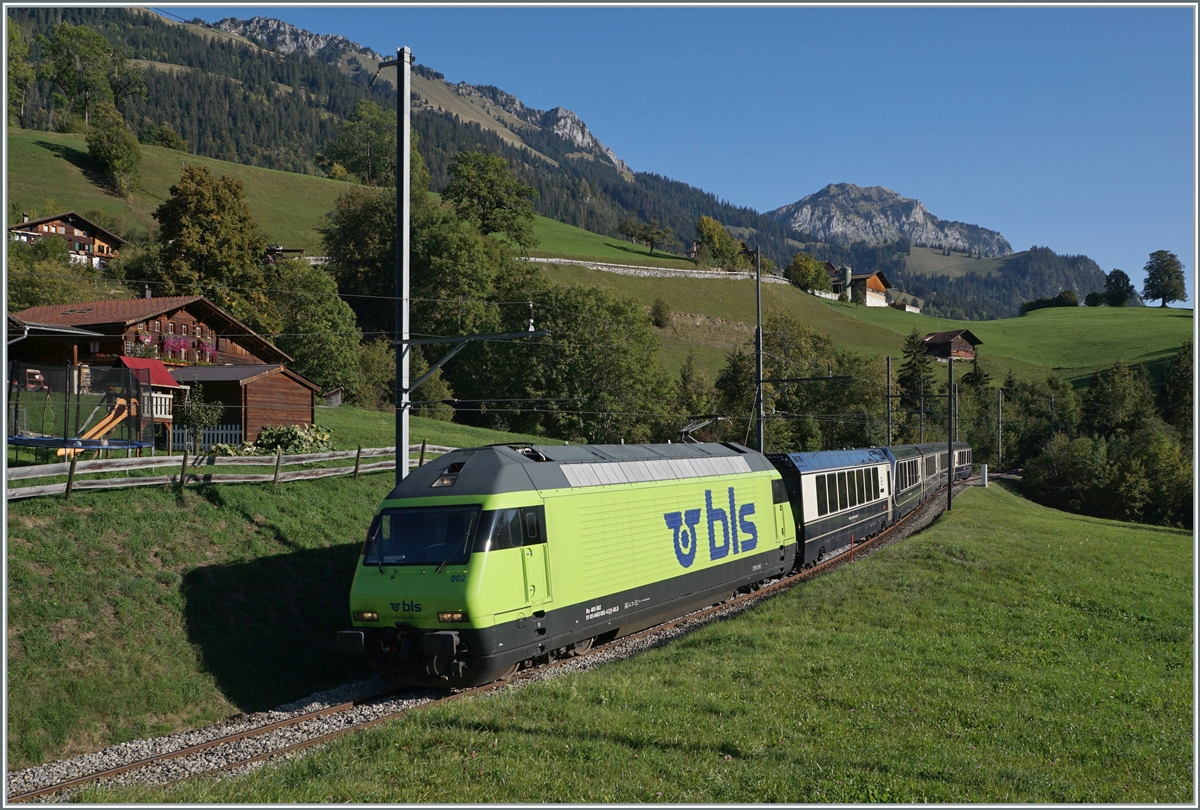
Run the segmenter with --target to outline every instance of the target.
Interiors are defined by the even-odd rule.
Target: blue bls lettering
[[[705,509],[708,528],[710,561],[715,561],[729,556],[731,552],[735,555],[757,548],[758,535],[755,523],[749,519],[756,511],[754,503],[743,504],[738,508],[733,487],[727,489],[729,509],[714,507],[711,489],[705,491]],[[676,556],[682,567],[687,568],[694,564],[698,543],[697,528],[701,518],[701,509],[663,514],[667,527],[673,531],[673,543]],[[719,539],[716,527],[718,523],[722,526]]]
[[[710,553],[710,559],[714,561],[726,557],[730,550],[730,522],[727,514],[724,509],[714,508],[711,489],[705,491]],[[718,546],[716,538],[715,525],[719,521],[722,526],[722,543]]]
[[[668,527],[674,531],[674,549],[677,558],[682,567],[687,568],[693,564],[698,544],[696,528],[700,520],[700,509],[692,509],[683,513],[677,512],[663,514]]]

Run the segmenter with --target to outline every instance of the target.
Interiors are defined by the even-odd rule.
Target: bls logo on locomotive
[[[755,513],[755,506],[753,502],[737,506],[733,487],[728,487],[729,510],[713,506],[712,490],[705,490],[705,507],[708,531],[710,560],[715,561],[728,556],[732,551],[734,555],[755,549],[758,537],[756,525],[747,518]],[[682,567],[687,568],[694,564],[698,543],[698,526],[701,521],[701,509],[693,509],[682,512],[670,512],[663,515],[667,526],[674,534],[673,543],[676,556]],[[716,528],[718,522],[721,526],[721,534],[719,543]]]
[[[407,601],[401,601],[403,602],[390,603],[391,609],[395,612],[404,612],[408,613],[415,612],[421,612],[421,604],[419,603]]]

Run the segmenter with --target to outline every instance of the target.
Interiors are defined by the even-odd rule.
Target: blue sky
[[[1148,255],[1161,248],[1177,254],[1186,267],[1190,308],[1195,295],[1196,244],[1195,133],[1195,23],[1193,7],[1065,8],[529,8],[293,7],[279,6],[170,7],[185,19],[272,16],[317,33],[337,33],[386,55],[407,44],[419,62],[445,74],[449,81],[497,85],[535,108],[567,107],[635,170],[654,172],[700,187],[736,204],[768,212],[835,182],[883,186],[923,202],[933,215],[998,230],[1018,251],[1036,245],[1093,258],[1105,272],[1123,268],[1140,288]]]

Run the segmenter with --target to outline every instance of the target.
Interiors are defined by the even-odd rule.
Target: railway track
[[[898,523],[859,543],[855,543],[811,567],[677,619],[623,637],[580,654],[554,659],[518,673],[510,679],[447,694],[432,689],[390,689],[251,727],[167,751],[136,758],[114,765],[7,795],[7,803],[66,799],[74,788],[97,782],[122,782],[124,777],[151,770],[157,783],[172,784],[197,776],[241,769],[329,742],[350,732],[376,725],[415,709],[438,705],[551,677],[563,668],[587,669],[603,661],[624,658],[650,646],[657,646],[720,617],[737,614],[762,600],[863,557],[923,529],[944,510],[945,500],[936,493]],[[956,493],[969,486],[974,477],[954,484]],[[10,790],[15,776],[22,774],[8,774]]]

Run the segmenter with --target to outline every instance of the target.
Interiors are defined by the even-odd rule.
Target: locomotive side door
[[[550,583],[548,573],[547,547],[544,523],[544,510],[540,507],[521,508],[522,530],[524,544],[522,548],[525,592],[526,599],[530,605],[538,605],[550,599]]]

